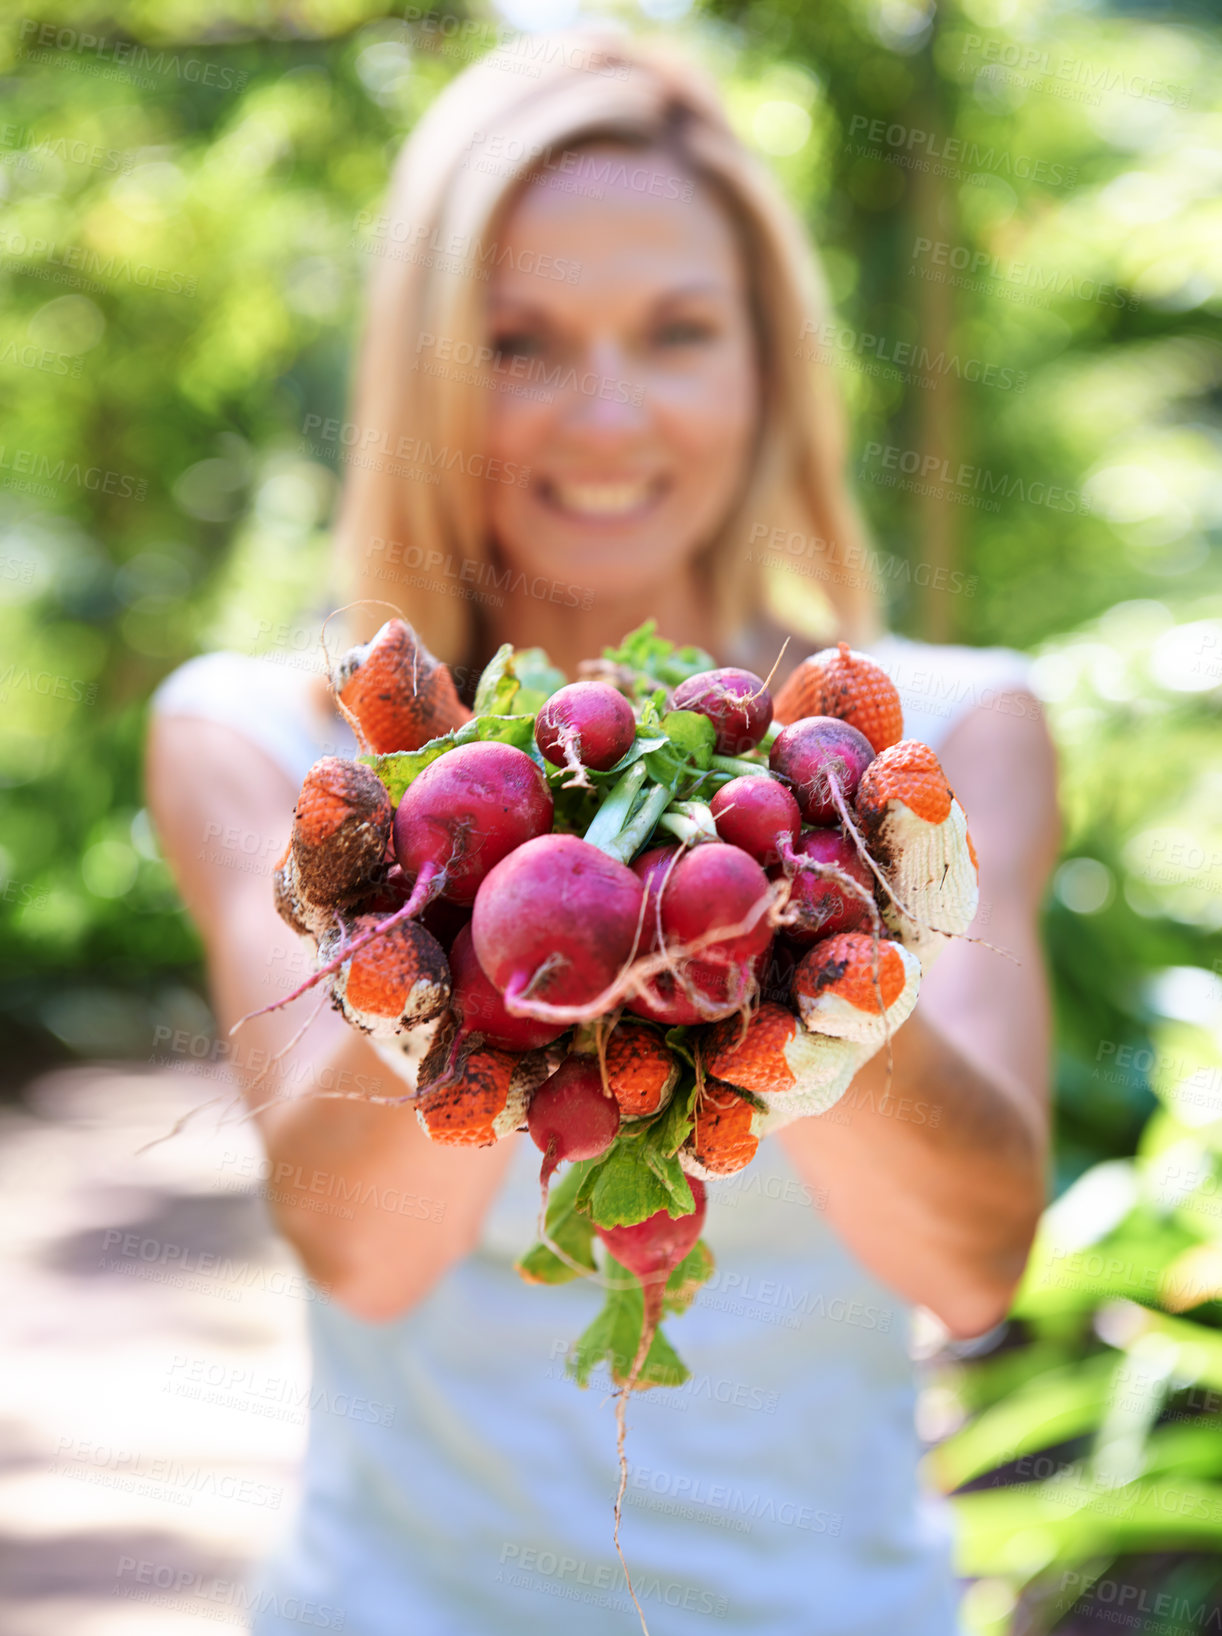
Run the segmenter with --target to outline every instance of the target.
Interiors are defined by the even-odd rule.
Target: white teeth
[[[648,480],[629,483],[594,483],[552,484],[552,491],[557,502],[567,511],[602,517],[626,514],[639,508],[650,499],[654,491],[654,484]]]

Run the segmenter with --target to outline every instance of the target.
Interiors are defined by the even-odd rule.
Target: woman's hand
[[[775,1134],[797,1119],[824,1114],[839,1102],[855,1077],[909,1017],[918,998],[922,976],[954,938],[965,933],[976,914],[979,898],[976,859],[965,816],[933,751],[920,742],[904,741],[887,748],[868,765],[855,792],[857,856],[849,840],[837,841],[858,873],[856,885],[841,872],[836,903],[854,903],[842,894],[852,892],[871,909],[872,927],[825,936],[808,952],[793,981],[797,1015],[788,1017],[788,1034],[780,1035],[774,1019],[761,1009],[737,1043],[711,1058],[713,1071],[735,1082],[731,1062],[740,1047],[747,1054],[752,1030],[771,1036],[772,1060],[780,1071],[770,1084],[741,1081],[761,1099],[765,1110],[752,1125],[758,1135]],[[825,869],[837,859],[829,852],[820,864],[808,853],[788,858],[795,890],[803,885],[802,866]],[[881,914],[874,911],[874,896],[880,889]]]
[[[432,1144],[410,1107],[378,1105],[370,1096],[399,1097],[406,1091],[364,1039],[328,1008],[318,1014],[303,1037],[275,1061],[320,1002],[311,994],[285,1010],[254,1018],[235,1035],[232,1062],[261,1128],[270,1161],[269,1204],[279,1229],[296,1248],[309,1275],[338,1303],[368,1321],[391,1320],[425,1297],[453,1263],[471,1251],[511,1155],[509,1141],[482,1150]],[[283,773],[243,736],[222,725],[186,717],[155,718],[148,751],[148,800],[162,848],[204,942],[214,1006],[222,1033],[243,1015],[291,991],[312,966],[305,944],[284,925],[272,904],[271,869],[289,832],[296,791]],[[251,856],[265,860],[265,872],[250,872]]]
[[[793,1162],[827,1200],[827,1216],[862,1262],[906,1299],[928,1306],[958,1336],[979,1334],[1003,1318],[1018,1282],[1043,1205],[1048,1126],[1049,1001],[1038,934],[1038,910],[1058,844],[1054,756],[1038,702],[1025,692],[1000,695],[992,709],[977,708],[956,726],[939,757],[967,815],[980,866],[980,907],[970,932],[1014,955],[1017,965],[980,943],[953,939],[924,979],[916,1012],[895,1036],[890,1083],[884,1053],[872,1056],[832,1113],[791,1123],[779,1136]]]

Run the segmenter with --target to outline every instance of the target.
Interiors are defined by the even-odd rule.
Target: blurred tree
[[[1015,1319],[980,1348],[944,1361],[936,1477],[961,1496],[974,1630],[1005,1630],[1018,1597],[1039,1629],[1100,1583],[1147,1584],[1149,1572],[1116,1552],[1188,1550],[1162,1577],[1200,1592],[1200,1547],[1216,1548],[1220,1497],[1215,1391],[1222,1245],[1215,1199],[1222,1126],[1216,934],[1222,919],[1216,730],[1222,667],[1222,608],[1217,601],[1221,248],[1217,196],[1222,47],[1210,4],[1067,4],[1060,0],[710,0],[679,27],[723,82],[736,127],[775,168],[821,247],[837,309],[825,331],[792,339],[813,366],[837,368],[853,414],[856,479],[878,542],[872,572],[898,628],[933,637],[1032,649],[1063,757],[1068,834],[1047,923],[1058,1018],[1057,1188],[1071,1204],[1052,1212]],[[369,0],[34,0],[0,26],[0,782],[0,895],[5,928],[0,1010],[11,1073],[55,1053],[149,1058],[162,1027],[206,1027],[195,937],[174,895],[142,809],[140,762],[146,699],[158,679],[194,651],[225,644],[313,668],[331,508],[346,449],[325,423],[342,415],[364,274],[362,219],[377,207],[395,147],[437,90],[497,31],[491,11],[398,12]],[[809,557],[785,569],[788,597],[817,586]],[[1073,1490],[1043,1491],[1048,1474],[1083,1461]],[[1097,1490],[1118,1470],[1124,1505]]]

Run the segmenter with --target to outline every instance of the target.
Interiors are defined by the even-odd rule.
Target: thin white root
[[[786,637],[770,670],[763,682],[763,690],[767,691],[789,645],[791,638]],[[753,698],[759,695],[754,694],[749,696]]]
[[[578,736],[571,728],[560,732],[559,740],[564,758],[565,769],[570,775],[563,783],[561,787],[565,789],[574,788],[592,789],[593,786],[587,769],[580,759],[575,746]]]
[[[226,1111],[236,1103],[244,1102],[246,1098],[263,1080],[274,1065],[282,1060],[298,1043],[323,1009],[326,998],[325,994],[320,997],[320,1003],[284,1046],[277,1050],[246,1088],[245,1092],[227,1099],[218,1095],[190,1110],[175,1121],[170,1130],[146,1143],[135,1151],[135,1156],[140,1156],[157,1146],[179,1134],[196,1114],[222,1101],[226,1102]],[[247,1117],[251,1117],[273,1103],[268,1102],[247,1111]]]
[[[627,1404],[648,1354],[657,1326],[658,1317],[650,1312],[650,1292],[642,1282],[643,1302],[642,1333],[629,1375],[618,1395],[616,1408],[617,1454],[619,1466],[619,1484],[614,1507],[614,1544],[625,1574],[626,1583],[639,1616],[644,1636],[649,1636],[646,1620],[633,1586],[627,1562],[619,1540],[623,1498],[626,1488],[628,1471],[625,1448]],[[660,1293],[656,1305],[661,1308]]]
[[[169,1131],[148,1141],[136,1149],[133,1156],[138,1157],[178,1135],[195,1116],[218,1102],[227,1100],[231,1104],[233,1098],[227,1099],[222,1095],[218,1095],[192,1108],[175,1120]]]
[[[593,1282],[596,1287],[606,1290],[618,1290],[632,1287],[636,1280],[634,1274],[623,1280],[610,1278],[598,1267],[591,1268],[578,1262],[548,1236],[544,1225],[538,1233],[539,1241],[565,1265],[576,1274]]]

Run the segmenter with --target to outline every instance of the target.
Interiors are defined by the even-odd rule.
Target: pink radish
[[[805,946],[827,936],[868,926],[871,919],[868,903],[873,884],[872,876],[861,860],[854,845],[835,828],[812,828],[801,834],[790,855],[793,860],[804,859],[839,870],[865,891],[865,896],[856,894],[832,878],[800,867],[786,870],[793,878],[789,907],[797,912],[797,920],[786,928],[786,935],[795,943]]]
[[[699,1024],[708,1019],[688,997],[672,974],[663,972],[646,980],[642,985],[642,991],[632,996],[627,1002],[627,1010],[636,1016],[656,1022],[668,1027]],[[717,998],[711,994],[707,995],[710,1013],[717,1003]],[[684,968],[684,976],[687,981],[695,983],[688,968]]]
[[[628,1001],[627,1010],[666,1026],[695,1025],[707,1021],[715,1008],[725,1003],[726,997],[726,973],[703,962],[689,961],[682,965],[682,984],[672,972],[663,971],[645,982],[643,989]],[[685,850],[676,843],[653,848],[639,857],[631,867],[645,887],[646,905],[640,948],[640,953],[652,953],[661,947],[660,893]],[[690,996],[689,989],[694,989],[707,1009],[701,1010]]]
[[[459,904],[471,904],[483,879],[503,858],[524,842],[550,831],[554,804],[544,774],[525,752],[500,742],[486,741],[452,748],[425,767],[405,790],[393,819],[395,856],[403,871],[416,877],[412,895],[418,907],[439,894]]]
[[[790,790],[775,777],[762,773],[732,779],[718,790],[709,804],[720,839],[743,850],[762,865],[775,864],[779,858],[777,838],[783,834],[792,842],[796,840],[801,826],[801,816],[797,802]]]
[[[461,1035],[480,1033],[488,1045],[504,1050],[524,1052],[543,1048],[557,1039],[564,1030],[564,1024],[542,1022],[534,1018],[513,1016],[505,1008],[502,997],[483,971],[476,957],[471,929],[468,923],[457,934],[449,954],[449,963],[452,989],[451,1006],[459,1014]]]
[[[632,868],[646,888],[647,900],[642,952],[660,947],[659,933],[663,943],[688,942],[743,920],[768,893],[768,880],[761,867],[741,849],[721,842],[705,842],[688,851],[677,845],[654,848],[637,859]],[[767,946],[773,932],[762,912],[754,926],[736,938],[712,943],[698,958],[701,965],[739,965]]]
[[[865,901],[822,871],[796,864],[799,858],[809,858],[814,864],[838,868],[869,892],[872,880],[855,847],[834,828],[814,828],[800,834],[801,814],[792,792],[778,779],[768,775],[750,775],[731,780],[718,791],[710,804],[721,839],[741,847],[762,863],[772,865],[784,859],[784,873],[792,878],[790,905],[798,915],[785,934],[795,942],[807,945],[820,937],[866,925],[871,917]],[[769,871],[775,879],[782,871],[774,868]]]
[[[646,906],[639,953],[651,952],[660,946],[661,925],[659,915],[659,896],[668,873],[681,855],[684,849],[676,843],[652,848],[638,857],[632,865],[633,871],[645,888]]]
[[[551,1177],[559,1163],[592,1159],[602,1156],[618,1134],[621,1117],[617,1101],[604,1089],[597,1057],[572,1052],[535,1093],[528,1110],[527,1123],[531,1138],[544,1156],[540,1177],[544,1211]]]
[[[419,915],[419,920],[437,940],[448,954],[459,931],[470,923],[471,907],[454,903],[442,897],[435,897],[429,901]],[[382,885],[368,900],[362,900],[360,912],[386,914],[400,910],[411,897],[412,881],[397,864],[392,864]]]
[[[449,954],[457,937],[462,930],[469,926],[471,915],[470,907],[454,903],[444,898],[438,897],[428,904],[420,916],[421,921]]]
[[[625,755],[635,739],[636,720],[631,706],[626,698],[607,682],[589,680],[566,685],[550,696],[537,714],[534,732],[536,745],[547,760],[557,767],[568,767],[575,775],[572,783],[588,783],[583,770],[607,771]]]
[[[694,1201],[693,1211],[674,1218],[663,1208],[637,1224],[610,1227],[596,1226],[595,1231],[612,1255],[641,1281],[645,1298],[646,1326],[655,1326],[661,1314],[663,1289],[669,1276],[691,1251],[700,1237],[706,1214],[706,1190],[700,1178],[688,1177]]]
[[[708,718],[716,728],[715,752],[722,755],[741,755],[758,745],[771,724],[773,712],[771,695],[761,678],[746,670],[728,667],[697,674],[682,682],[672,693],[672,708],[694,711]]]
[[[743,851],[721,842],[704,842],[688,852],[674,846],[654,848],[632,866],[646,887],[647,897],[643,948],[647,950],[699,940],[710,932],[741,923],[768,894],[769,883],[761,867]],[[735,1012],[754,991],[753,962],[772,942],[772,926],[762,912],[752,928],[732,939],[711,943],[699,956],[678,962],[679,976],[665,971],[650,979],[628,1005],[631,1012],[669,1026],[707,1022]]]
[[[770,886],[762,867],[743,850],[722,842],[709,842],[693,848],[678,861],[661,895],[661,924],[665,942],[687,943],[745,920],[758,908],[760,912],[753,925],[733,937],[711,942],[699,959],[714,966],[741,966],[768,947],[774,931],[765,912]]]
[[[643,900],[642,884],[630,869],[576,836],[550,833],[525,842],[494,867],[478,890],[472,921],[473,944],[481,967],[502,995],[510,1015],[561,1021],[550,1008],[587,1006],[617,979],[633,952]]]
[[[790,783],[805,821],[816,824],[834,823],[841,815],[841,807],[851,803],[866,767],[874,758],[874,751],[865,736],[851,725],[834,717],[818,716],[802,718],[782,730],[771,747],[770,770]]]
[[[700,1024],[718,1020],[739,1010],[754,994],[757,963],[766,960],[766,952],[744,966],[716,966],[696,960],[680,962],[681,980],[664,971],[646,980],[642,992],[634,995],[627,1003],[627,1009],[635,1015],[660,1023],[667,1027]]]

